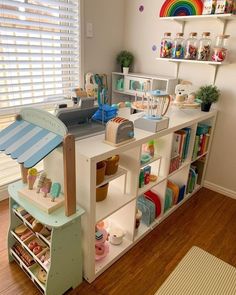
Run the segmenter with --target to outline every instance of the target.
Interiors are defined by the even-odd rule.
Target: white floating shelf
[[[123,242],[119,245],[113,245],[109,243],[109,252],[107,256],[99,261],[96,261],[95,264],[95,271],[96,277],[98,276],[111,265],[116,261],[126,252],[130,249],[133,243],[134,242],[132,242],[125,238],[123,238]]]
[[[163,21],[176,21],[180,22],[191,21],[208,20],[215,20],[215,19],[223,21],[226,20],[236,20],[236,15],[232,14],[214,14],[212,15],[198,15],[182,16],[160,17],[159,19]]]
[[[155,186],[162,182],[162,181],[166,180],[166,177],[160,176],[158,176],[157,180],[154,182],[150,182],[149,184],[145,185],[141,188],[138,189],[138,196],[139,196],[151,189]]]
[[[103,186],[104,185],[117,178],[127,174],[127,170],[123,169],[124,168],[119,167],[117,172],[114,174],[109,176],[105,176],[105,178],[103,182],[96,186],[97,187]]]
[[[119,187],[112,184],[109,184],[108,194],[105,200],[98,202],[96,202],[96,223],[106,218],[123,207],[130,202],[135,199],[135,197],[131,195],[123,193],[123,189]]]
[[[171,62],[180,63],[188,63],[203,64],[217,66],[227,64],[227,62],[222,62],[206,61],[191,60],[179,59],[163,58],[157,57],[156,60],[161,61]]]
[[[153,155],[155,156],[151,158],[150,161],[149,161],[145,163],[140,163],[140,168],[142,168],[149,165],[150,164],[156,161],[161,160],[161,156],[157,155]]]

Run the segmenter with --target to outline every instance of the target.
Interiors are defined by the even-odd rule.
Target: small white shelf
[[[168,175],[168,178],[174,175],[180,171],[184,168],[188,166],[189,164],[190,166],[190,161],[186,161],[182,163],[179,168],[175,170]]]
[[[109,252],[107,256],[101,260],[95,262],[95,271],[96,277],[98,276],[106,269],[110,266],[116,261],[126,252],[130,249],[133,243],[133,242],[125,238],[123,238],[123,242],[119,245],[113,245],[108,242],[109,244]]]
[[[198,15],[180,16],[162,17],[159,18],[159,20],[166,21],[173,21],[182,22],[191,21],[195,21],[204,20],[202,21],[209,20],[222,20],[220,21],[229,20],[236,20],[236,15],[232,14],[215,14],[211,15]]]
[[[157,57],[156,60],[161,61],[171,62],[180,63],[185,63],[202,64],[211,65],[215,66],[224,65],[228,63],[226,62],[221,62],[207,61],[191,60],[183,59],[179,59],[165,58]]]
[[[106,176],[105,177],[104,181],[95,187],[97,187],[97,188],[106,184],[112,181],[112,180],[116,180],[115,179],[124,175],[127,175],[127,170],[126,170],[123,168],[119,167],[117,171],[114,175]]]
[[[197,157],[190,162],[193,163],[198,160],[205,156],[206,154],[207,156],[208,151],[205,152]]]
[[[134,196],[128,194],[124,194],[122,188],[119,187],[111,184],[108,190],[108,194],[105,200],[98,202],[96,202],[96,223],[106,218],[136,198]]]
[[[141,188],[138,189],[138,196],[140,196],[147,191],[151,189],[155,186],[166,180],[166,177],[160,176],[158,176],[157,180],[154,182],[150,182],[149,184],[145,185]]]
[[[153,155],[155,156],[151,158],[150,161],[149,161],[145,163],[141,163],[140,161],[140,168],[142,168],[149,165],[154,162],[160,160],[161,160],[161,156],[159,155]]]

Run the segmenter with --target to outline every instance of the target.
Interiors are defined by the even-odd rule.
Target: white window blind
[[[79,0],[0,0],[0,130],[10,124],[14,119],[13,114],[17,113],[22,106],[32,105],[49,110],[55,103],[71,96],[74,87],[78,86],[79,80],[79,67],[80,63],[79,56],[79,33],[80,21]],[[20,174],[19,165],[9,157],[0,152],[0,194],[2,189],[7,184],[19,178]]]
[[[18,106],[36,104],[43,104],[58,101],[71,95],[73,88],[78,85],[79,75],[79,0],[2,0],[0,3],[0,107],[2,112]]]

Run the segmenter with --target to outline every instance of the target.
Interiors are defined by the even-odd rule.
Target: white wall
[[[116,67],[116,56],[119,51],[122,50],[123,45],[124,27],[124,6],[125,0],[83,0],[83,6],[82,8],[84,12],[83,21],[84,28],[83,29],[82,34],[84,34],[83,43],[83,48],[84,64],[81,66],[84,73],[90,72],[97,73],[106,73],[110,76],[112,71],[114,71]],[[86,22],[93,23],[94,37],[92,38],[87,38],[85,33],[86,29]]]
[[[235,84],[236,62],[235,56],[236,46],[236,20],[227,24],[226,33],[231,35],[230,42],[231,60],[234,64],[227,65],[219,68],[216,84],[222,91],[222,95],[217,107],[219,111],[215,135],[206,177],[207,181],[232,191],[236,194],[236,129],[236,89]],[[164,0],[127,0],[125,8],[125,27],[124,44],[126,48],[134,53],[135,57],[135,71],[156,74],[171,75],[175,75],[175,65],[157,61],[154,60],[158,53],[152,51],[152,46],[155,45],[159,47],[160,41],[164,32],[172,32],[175,36],[175,33],[180,31],[180,25],[174,22],[160,21],[158,18],[160,8]],[[180,67],[179,78],[188,79],[198,86],[212,83],[213,76],[213,67],[204,65],[182,64]],[[204,31],[211,31],[213,37],[220,33],[222,28],[222,24],[215,21],[195,21],[186,24],[185,31],[185,37],[189,32],[196,31],[199,35]],[[140,4],[144,4],[144,10],[141,14],[138,9]]]

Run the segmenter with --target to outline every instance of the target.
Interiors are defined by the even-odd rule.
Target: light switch
[[[86,37],[89,38],[93,38],[93,23],[91,23],[87,22],[86,25]]]

